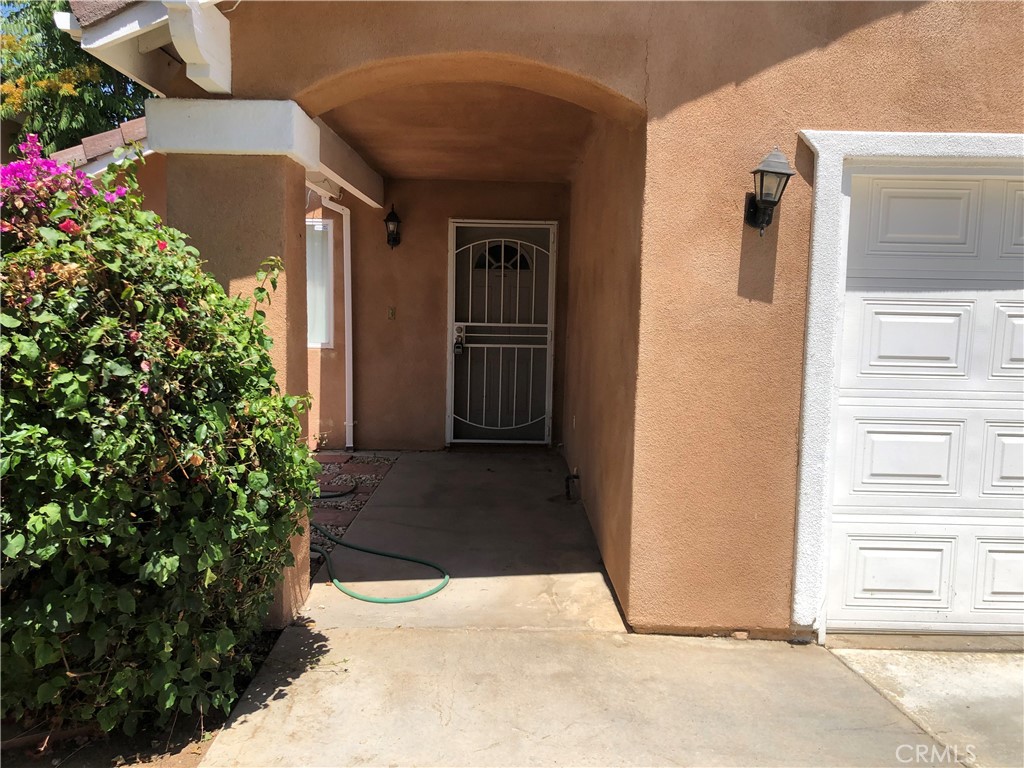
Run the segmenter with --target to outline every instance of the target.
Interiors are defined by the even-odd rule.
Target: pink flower
[[[36,274],[35,270],[31,269],[28,270],[28,275],[30,279],[35,279],[36,275]]]
[[[166,241],[162,240],[158,240],[157,242],[157,246],[159,251],[163,251],[166,250],[167,246],[168,245]]]
[[[124,197],[127,193],[127,188],[123,186],[117,186],[115,189],[115,195],[119,198]]]
[[[57,227],[62,231],[69,235],[75,235],[81,232],[81,226],[72,220],[70,219],[66,219]]]
[[[148,382],[143,382],[140,387],[140,391],[143,395],[147,395],[148,394],[150,390],[148,384]]]
[[[151,369],[151,363],[147,360],[143,360],[140,365],[141,370],[148,373]]]
[[[127,337],[130,343],[136,343],[140,339],[142,335],[139,331],[134,330],[127,333]]]
[[[114,192],[105,192],[104,197],[105,201],[109,203],[115,202],[118,198]]]

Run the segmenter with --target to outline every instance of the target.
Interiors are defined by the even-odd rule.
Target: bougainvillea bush
[[[52,728],[88,722],[132,732],[142,721],[229,707],[237,696],[236,679],[251,663],[246,647],[259,631],[283,567],[292,563],[288,544],[314,489],[314,462],[301,438],[298,414],[307,404],[277,391],[262,312],[242,298],[232,298],[202,269],[197,251],[153,213],[142,209],[132,168],[95,181],[41,157],[33,139],[22,145],[25,159],[3,167],[0,371],[2,431],[2,625],[2,715],[22,720],[49,720]],[[257,293],[266,302],[277,273],[271,267]]]

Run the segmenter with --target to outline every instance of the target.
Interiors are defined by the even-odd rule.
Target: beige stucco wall
[[[301,395],[307,392],[305,281],[304,170],[288,158],[196,155],[170,155],[166,160],[167,223],[187,233],[211,272],[232,295],[251,296],[257,283],[255,275],[265,258],[279,257],[284,264],[268,315],[267,330],[275,342],[270,354],[284,392]],[[309,542],[307,525],[304,534],[291,541],[296,565],[286,569],[269,621],[281,627],[293,618],[309,591]]]
[[[634,414],[637,365],[637,334],[639,310],[641,221],[644,177],[644,133],[642,129],[630,130],[604,118],[597,121],[573,179],[571,197],[571,254],[565,302],[567,333],[564,389],[558,393],[563,401],[562,431],[567,462],[580,476],[579,485],[607,570],[625,612],[629,615]]]
[[[799,129],[1021,132],[1024,128],[1022,4],[756,3],[242,4],[231,14],[234,92],[238,98],[293,98],[315,115],[373,92],[423,82],[495,82],[531,89],[579,104],[628,127],[646,121],[642,209],[636,328],[625,328],[606,343],[624,345],[636,335],[635,429],[619,466],[633,465],[632,479],[598,471],[617,451],[602,427],[587,426],[589,441],[566,435],[569,457],[582,465],[584,496],[631,625],[642,631],[709,632],[743,628],[764,636],[789,635],[801,388],[813,159],[795,135]],[[439,447],[443,433],[446,224],[449,216],[555,217],[545,211],[510,213],[510,207],[541,208],[534,196],[452,182],[392,182],[388,190],[405,222],[405,243],[392,253],[384,246],[379,212],[353,205],[357,339],[373,339],[375,353],[356,343],[357,442],[374,447]],[[741,224],[750,168],[777,143],[799,170],[765,239]],[[612,132],[593,141],[575,176],[572,232],[583,239],[601,221],[579,222],[616,198],[598,187],[634,183],[612,174]],[[607,393],[628,383],[630,360],[607,385],[586,380],[583,371],[608,350],[577,326],[586,353],[568,360],[564,405],[593,419]],[[575,317],[599,322],[603,285],[572,294],[571,279],[562,288]],[[636,272],[601,262],[593,274],[627,280]],[[631,228],[608,232],[614,242],[629,240]],[[628,434],[629,419],[616,410],[615,421]],[[396,306],[396,320],[386,320],[386,306]]]
[[[450,218],[553,220],[561,222],[561,251],[567,252],[568,189],[560,184],[510,184],[486,182],[443,182],[395,180],[386,185],[387,206],[393,203],[402,219],[402,243],[392,251],[386,246],[382,212],[362,205],[352,205],[353,326],[355,442],[357,448],[443,449],[445,434],[445,387],[447,371],[448,256],[448,223]],[[336,337],[343,332],[343,317],[336,312]],[[395,307],[395,319],[388,320],[388,307]],[[327,385],[325,378],[320,385],[322,393]],[[556,380],[562,368],[556,364]]]
[[[800,403],[811,211],[812,156],[795,135],[801,128],[898,131],[1023,131],[1024,95],[1021,58],[1007,53],[1024,49],[1022,5],[939,5],[842,4],[753,5],[741,13],[725,4],[659,4],[651,34],[638,377],[631,584],[629,621],[640,630],[747,628],[765,636],[790,631]],[[777,143],[800,172],[790,184],[774,224],[763,240],[741,223],[744,194],[750,187],[748,171]],[[757,42],[732,55],[738,40]]]
[[[137,166],[137,179],[140,191],[143,195],[143,206],[165,219],[167,215],[167,159],[163,154],[152,153],[144,158],[145,162]]]

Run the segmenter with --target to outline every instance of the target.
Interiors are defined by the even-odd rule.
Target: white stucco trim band
[[[799,464],[798,502],[792,618],[793,626],[816,629],[820,641],[824,641],[828,541],[832,484],[832,448],[836,399],[836,377],[843,323],[842,310],[845,293],[850,200],[846,169],[861,162],[937,165],[983,165],[1007,161],[1024,166],[1024,134],[855,132],[804,130],[798,133],[815,154],[815,162]]]
[[[319,169],[319,129],[294,101],[249,100],[151,99],[146,101],[146,115],[148,138],[152,150],[167,154],[270,155],[285,155],[308,170]]]
[[[320,194],[335,195],[343,189],[372,207],[379,208],[383,205],[383,179],[325,124],[310,118],[296,102],[288,100],[151,99],[146,101],[146,118],[149,145],[153,151],[168,154],[265,155],[287,156],[305,169],[307,180]]]

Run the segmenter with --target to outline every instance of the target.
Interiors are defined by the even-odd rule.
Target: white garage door
[[[1024,360],[1024,185],[1018,175],[945,172],[865,174],[852,176],[850,236],[836,430],[828,615],[829,630],[896,630],[926,632],[1020,632],[1024,618],[1024,415],[1022,407]]]

